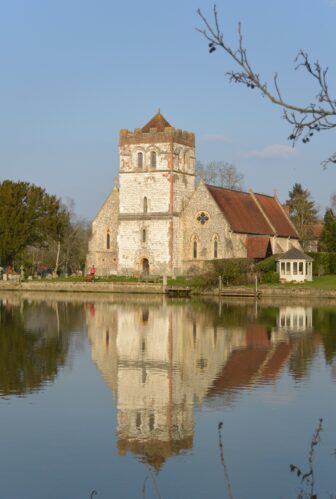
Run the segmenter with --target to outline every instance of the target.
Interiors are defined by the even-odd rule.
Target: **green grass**
[[[277,283],[273,284],[272,283],[262,284],[263,287],[274,286],[297,287],[320,289],[336,289],[336,275],[323,275],[325,276],[315,277],[312,282],[296,283],[285,283],[281,284]],[[174,279],[168,277],[167,282],[168,286],[184,287],[188,287],[200,289],[210,287],[208,279],[204,276],[178,276]],[[139,278],[130,276],[109,276],[105,277],[96,277],[96,282],[139,282]],[[39,281],[44,282],[84,282],[84,278],[81,276],[74,276],[70,277],[61,277],[54,279],[46,279],[44,278]],[[255,284],[245,285],[252,288]]]
[[[304,283],[304,287],[323,289],[335,289],[336,291],[336,275],[323,275],[325,276],[315,277],[314,276],[314,280],[311,282]]]
[[[283,283],[282,284],[278,283],[268,283],[262,284],[263,287],[274,286],[295,287],[321,289],[336,289],[336,275],[325,275],[320,277],[315,276],[311,282],[305,282],[297,283],[293,282]]]

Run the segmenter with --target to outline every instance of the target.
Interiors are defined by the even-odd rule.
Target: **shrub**
[[[275,256],[271,256],[257,263],[255,267],[256,267],[256,270],[263,273],[272,272],[276,272],[276,258]]]
[[[224,285],[235,284],[246,284],[249,280],[250,272],[252,267],[252,263],[250,260],[241,258],[242,259],[223,259],[214,261],[213,264],[214,272],[215,276],[222,276],[222,280]]]
[[[317,253],[308,253],[313,259],[313,274],[316,276],[327,274],[336,274],[336,253],[321,252]]]
[[[259,279],[260,277],[260,282],[263,283],[275,284],[280,282],[280,277],[278,272],[274,271],[268,271],[270,272],[265,272],[260,274]]]

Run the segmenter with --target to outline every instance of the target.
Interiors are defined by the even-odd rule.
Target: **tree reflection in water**
[[[65,363],[69,346],[69,334],[74,323],[78,321],[78,312],[70,305],[56,302],[48,304],[44,302],[28,304],[26,301],[21,303],[14,300],[3,300],[0,304],[0,395],[24,395],[37,390],[45,383],[53,381],[57,375],[58,371]]]

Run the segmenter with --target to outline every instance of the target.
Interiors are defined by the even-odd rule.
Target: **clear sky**
[[[271,195],[275,189],[283,202],[294,183],[299,182],[310,191],[323,210],[329,202],[330,194],[336,191],[336,169],[331,166],[325,172],[319,163],[336,150],[335,131],[323,132],[308,145],[300,144],[293,150],[287,140],[290,130],[281,116],[281,110],[274,107],[254,91],[229,83],[224,74],[234,65],[219,51],[209,55],[206,42],[194,28],[201,25],[195,10],[199,7],[210,16],[213,2],[208,0],[125,0],[1,0],[0,5],[0,179],[24,180],[41,186],[64,199],[73,198],[79,215],[92,219],[111,189],[118,170],[118,134],[120,128],[132,129],[143,126],[159,108],[171,125],[197,133],[197,159],[202,161],[223,160],[233,163],[245,176],[245,188]],[[328,66],[331,92],[336,95],[335,31],[336,0],[218,0],[217,4],[227,38],[235,44],[237,21],[241,21],[251,61],[265,79],[270,80],[277,70],[284,98],[307,105],[318,91],[303,71],[294,71],[294,58],[300,48],[307,50],[313,59],[319,58],[322,64]]]

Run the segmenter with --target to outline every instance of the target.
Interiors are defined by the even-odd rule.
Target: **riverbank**
[[[162,295],[166,293],[166,286],[160,283],[134,282],[103,282],[59,281],[40,281],[0,281],[0,290],[9,291],[41,292],[88,293],[114,293],[137,294],[151,294]],[[303,285],[262,285],[258,287],[258,296],[263,298],[272,297],[286,297],[298,299],[311,298],[319,298],[324,299],[336,298],[336,288],[332,289],[326,289],[315,287],[310,287]],[[192,295],[236,297],[254,297],[254,291],[252,287],[244,286],[228,286],[223,288],[220,294],[216,288],[206,290],[190,286]]]

